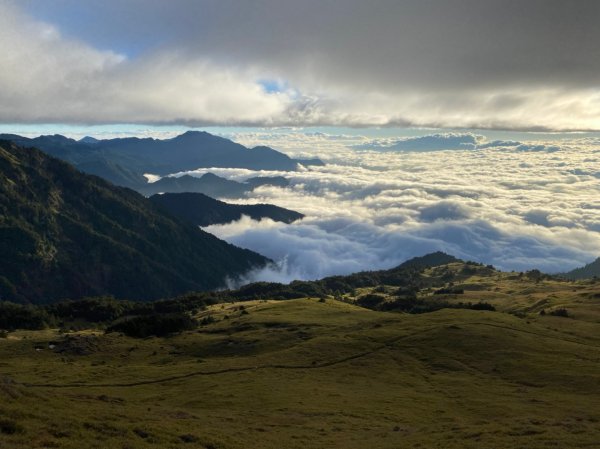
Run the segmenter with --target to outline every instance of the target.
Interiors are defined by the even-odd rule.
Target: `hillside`
[[[148,138],[125,138],[98,140],[83,139],[78,141],[59,135],[30,138],[9,134],[0,134],[0,140],[9,140],[21,146],[38,148],[50,155],[66,161],[83,171],[100,176],[115,184],[136,189],[142,189],[146,183],[143,174],[150,173],[162,176],[183,171],[212,167],[241,168],[257,170],[274,170],[293,171],[298,168],[298,162],[284,154],[268,147],[247,148],[230,140],[203,132],[189,131],[174,138],[164,140]],[[323,164],[318,159],[301,161],[306,165],[314,165]]]
[[[223,178],[211,173],[206,173],[199,177],[189,175],[164,177],[154,182],[145,184],[137,188],[139,192],[147,196],[162,193],[200,193],[211,197],[226,198],[239,198],[259,187],[265,185],[269,185],[281,187],[285,187],[289,184],[289,180],[283,177],[256,177],[248,179],[246,182],[239,182]]]
[[[342,294],[334,290],[345,288],[333,279],[284,286],[295,292],[320,287],[322,291],[288,300],[267,299],[277,284],[256,284],[237,291],[190,295],[171,301],[139,305],[113,301],[66,303],[47,308],[66,330],[13,331],[0,340],[0,359],[4,362],[0,384],[0,445],[16,449],[51,447],[74,449],[86,440],[90,447],[259,449],[396,448],[502,449],[522,447],[532,449],[555,447],[579,449],[596,447],[600,436],[600,375],[597,364],[600,354],[600,283],[567,281],[533,272],[505,273],[483,265],[455,260],[445,263],[440,252],[370,278],[367,273],[341,279],[350,287]],[[140,318],[163,317],[174,311],[186,311],[200,326],[166,337],[132,338],[115,331],[105,333],[93,324],[82,330],[81,317],[94,315],[104,320],[128,321],[119,314]],[[397,313],[359,307],[365,297],[377,295],[385,302],[408,299],[406,288],[418,284],[414,299],[457,306]],[[497,311],[464,309],[465,302],[491,304]],[[392,284],[356,285],[384,278]],[[567,307],[569,318],[551,312]],[[79,330],[67,332],[70,325],[79,323]]]
[[[600,257],[594,261],[580,268],[577,268],[573,270],[563,274],[563,276],[569,279],[587,279],[595,277],[600,277]]]
[[[266,263],[267,259],[255,253],[235,247],[168,214],[140,195],[128,189],[115,187],[97,177],[82,174],[70,165],[32,149],[25,149],[4,141],[0,146],[0,292],[1,298],[25,302],[47,302],[62,298],[77,298],[82,296],[111,294],[119,298],[140,299],[155,299],[194,290],[204,290],[223,286],[226,277],[234,277],[256,266]]]
[[[268,204],[243,205],[231,204],[216,200],[200,193],[167,193],[165,194],[151,196],[150,200],[173,215],[199,226],[208,226],[214,224],[223,224],[238,220],[244,215],[256,220],[267,218],[289,224],[304,217],[304,215],[294,211]]]

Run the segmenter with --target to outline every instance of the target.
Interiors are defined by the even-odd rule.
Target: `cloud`
[[[0,4],[0,48],[5,56],[0,82],[0,120],[13,123],[156,123],[286,126],[332,125],[359,126],[401,126],[529,130],[600,130],[600,95],[597,88],[599,30],[596,23],[600,10],[598,2],[582,0],[575,5],[559,0],[534,0],[522,2],[459,0],[429,2],[380,0],[373,5],[357,0],[341,3],[329,0],[239,2],[200,0],[172,0],[167,8],[161,1],[118,0],[65,1],[25,0],[21,2],[2,0]]]
[[[278,265],[251,275],[248,279],[287,281],[298,278],[313,279],[333,274],[347,274],[355,271],[391,268],[409,258],[440,249],[463,258],[492,264],[503,269],[521,271],[536,268],[549,272],[564,272],[593,260],[600,254],[600,207],[597,203],[600,179],[592,174],[597,172],[596,145],[581,141],[545,141],[544,145],[561,147],[559,152],[523,152],[511,147],[493,147],[472,151],[422,152],[389,152],[344,150],[333,138],[328,145],[341,161],[288,174],[291,183],[289,188],[261,187],[242,200],[247,203],[266,202],[303,212],[306,218],[291,225],[246,219],[228,225],[211,227],[209,231],[236,244],[262,253],[278,261]],[[240,180],[253,174],[247,171],[223,173]],[[312,142],[313,137],[299,132],[295,139]],[[536,145],[530,141],[517,144]]]
[[[245,281],[264,281],[287,282],[297,279],[318,279],[326,276],[351,273],[359,271],[385,269],[395,266],[412,257],[440,250],[468,259],[491,263],[505,269],[526,270],[538,267],[546,271],[556,272],[583,264],[591,255],[579,249],[553,243],[552,239],[542,238],[534,233],[519,234],[502,229],[482,220],[446,221],[437,221],[405,231],[348,218],[341,220],[330,220],[292,224],[288,226],[254,221],[244,218],[238,222],[227,225],[209,227],[206,230],[237,245],[261,252],[277,261],[276,265],[249,273]]]
[[[439,220],[456,220],[468,218],[470,214],[466,208],[462,204],[448,201],[443,201],[433,205],[425,207],[420,210],[420,219],[425,222],[431,222]]]
[[[139,59],[129,59],[125,55],[109,51],[100,51],[84,43],[62,35],[58,29],[46,23],[34,21],[16,8],[5,3],[0,5],[0,46],[5,56],[4,68],[0,73],[0,120],[6,122],[65,123],[141,123],[154,124],[177,123],[192,125],[243,123],[268,123],[285,112],[291,100],[286,93],[268,93],[248,74],[200,58],[191,60],[177,51],[149,55]]]
[[[518,151],[522,151],[537,152],[541,151],[546,152],[553,152],[560,151],[560,147],[555,145],[545,145],[541,144],[535,145],[520,144],[514,148]]]
[[[521,144],[521,142],[509,140],[496,140],[489,142],[481,143],[477,145],[477,148],[482,149],[497,147],[515,147]]]
[[[459,133],[445,133],[443,134],[437,134],[393,140],[387,139],[386,140],[378,139],[367,143],[363,143],[355,146],[356,149],[370,149],[384,151],[426,151],[475,149],[483,137],[470,133],[457,134]]]
[[[573,215],[569,218],[568,214],[562,215],[557,215],[555,211],[544,209],[534,209],[525,213],[523,217],[527,222],[541,226],[548,227],[560,226],[565,227],[574,227],[574,222],[571,220],[578,218]]]

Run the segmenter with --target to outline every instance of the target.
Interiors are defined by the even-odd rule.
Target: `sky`
[[[11,124],[194,126],[305,127],[309,126],[474,129],[525,131],[591,131],[600,129],[600,92],[597,75],[600,68],[600,3],[594,0],[410,0],[343,0],[260,0],[243,2],[227,0],[52,0],[0,0],[0,48],[4,57],[0,74],[0,123]]]
[[[193,170],[187,174],[200,177],[206,170],[237,181],[259,175],[283,175],[292,181],[289,188],[261,187],[237,203],[267,202],[300,211],[307,217],[291,225],[246,219],[227,225],[212,226],[207,230],[231,242],[272,257],[277,264],[249,274],[246,280],[290,281],[394,266],[411,257],[439,250],[509,270],[566,271],[594,260],[600,253],[600,33],[600,2],[593,0],[263,0],[245,1],[215,0],[0,0],[0,132],[32,136],[60,133],[77,139],[89,135],[99,138],[131,136],[170,138],[191,129],[202,129],[250,146],[267,145],[295,157],[320,157],[327,165],[283,173],[223,169]]]

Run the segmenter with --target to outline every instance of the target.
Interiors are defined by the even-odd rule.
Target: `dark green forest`
[[[172,216],[139,194],[127,188],[116,187],[98,177],[81,173],[72,166],[34,149],[26,149],[9,142],[0,142],[0,273],[0,298],[17,302],[47,303],[60,299],[102,295],[112,295],[120,299],[151,300],[178,295],[188,291],[215,289],[224,286],[226,277],[234,278],[250,269],[267,263],[268,259],[256,253],[238,248],[200,230],[196,226]]]

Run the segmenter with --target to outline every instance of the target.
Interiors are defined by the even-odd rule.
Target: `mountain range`
[[[201,193],[167,193],[160,195],[153,195],[150,200],[170,213],[199,226],[206,226],[214,224],[223,224],[238,220],[244,215],[256,220],[267,218],[288,224],[303,218],[304,214],[269,204],[256,204],[250,205],[230,204],[209,197]]]
[[[183,293],[187,291],[214,289],[225,285],[226,278],[234,278],[255,267],[263,266],[270,261],[259,254],[233,246],[168,213],[141,195],[129,189],[114,186],[100,178],[79,172],[69,164],[31,148],[25,149],[10,142],[0,141],[0,268],[0,298],[22,302],[48,302],[62,298],[75,298],[97,295],[113,295],[118,298],[151,300]]]
[[[120,138],[100,140],[86,137],[78,141],[61,135],[41,136],[34,139],[12,134],[0,134],[0,140],[8,140],[24,147],[35,147],[50,155],[69,162],[82,171],[99,176],[117,185],[138,189],[142,188],[147,182],[143,175],[147,173],[163,176],[184,171],[210,167],[243,168],[257,170],[295,171],[299,165],[323,165],[319,159],[295,160],[284,154],[266,146],[260,146],[249,148],[225,138],[213,135],[206,132],[189,131],[176,137],[164,140],[149,138]]]
[[[147,196],[159,193],[179,193],[188,192],[201,193],[212,197],[227,198],[238,198],[242,197],[247,193],[261,186],[266,185],[285,187],[291,184],[289,180],[281,176],[273,177],[256,177],[248,179],[244,182],[240,182],[220,177],[212,173],[207,173],[198,177],[189,175],[164,177],[155,182],[147,183],[142,186],[137,187],[137,191]]]

